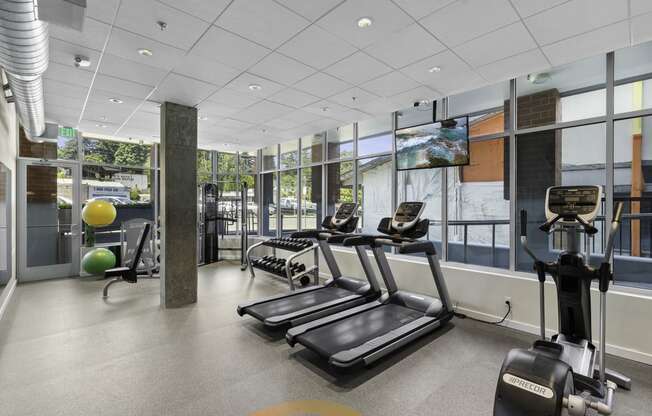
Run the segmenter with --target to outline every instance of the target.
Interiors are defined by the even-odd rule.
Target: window
[[[262,234],[265,236],[276,236],[277,228],[277,178],[277,173],[271,172],[262,175]]]
[[[197,184],[200,185],[212,182],[212,156],[210,151],[204,150],[197,150]]]
[[[323,208],[322,191],[322,166],[314,166],[301,169],[301,228],[309,230],[321,228],[322,212]]]
[[[615,52],[615,100],[614,107],[615,113],[619,113],[652,108],[652,42],[647,42],[634,47],[622,49]]]
[[[133,167],[150,167],[152,149],[152,145],[109,140],[84,137],[83,140],[84,162],[103,165],[113,165]]]
[[[240,156],[240,162],[239,167],[241,175],[245,173],[257,173],[257,159],[256,152],[241,152],[239,156]]]
[[[278,165],[278,145],[272,145],[262,149],[262,167],[263,171],[265,171],[277,169]]]
[[[298,228],[298,185],[297,180],[298,176],[296,170],[289,170],[280,173],[280,190],[281,194],[280,207],[282,230],[283,233],[296,231]]]
[[[297,139],[292,141],[283,143],[280,146],[280,169],[294,168],[298,166],[298,143]]]
[[[329,160],[341,159],[353,157],[354,144],[353,131],[353,124],[341,127],[331,129],[326,132],[328,156]]]
[[[301,161],[302,165],[307,165],[315,163],[320,163],[323,159],[323,144],[325,136],[325,133],[320,133],[316,134],[302,137],[301,142]]]
[[[78,160],[78,133],[76,129],[70,128],[59,128],[58,135],[55,142],[44,141],[40,143],[28,140],[22,127],[19,130],[19,155],[22,157],[27,157],[50,160]]]
[[[614,125],[614,202],[623,202],[624,206],[621,228],[614,245],[614,279],[621,284],[642,286],[652,289],[652,186],[646,183],[652,181],[652,117],[618,120]]]
[[[558,185],[575,185],[584,184],[605,185],[606,141],[606,129],[604,123],[560,130],[552,130],[518,136],[517,155],[517,213],[524,209],[528,211],[528,242],[530,247],[537,256],[544,261],[555,259],[563,248],[564,236],[559,232],[552,236],[539,231],[538,226],[546,221],[544,208],[547,187]],[[604,209],[601,209],[596,225],[600,231],[592,238],[587,240],[583,237],[581,247],[582,251],[589,252],[590,264],[599,265],[604,243],[604,224],[601,218]],[[524,251],[519,241],[517,255],[517,270],[532,272],[532,260]]]
[[[360,207],[358,227],[365,233],[376,233],[376,231],[381,219],[392,215],[392,202],[391,193],[387,191],[392,189],[392,156],[388,155],[362,159],[358,160],[358,202]]]
[[[433,111],[434,102],[432,102],[427,105],[423,104],[416,107],[411,107],[401,110],[396,113],[397,119],[397,129],[405,128],[428,123],[432,123],[435,119]]]
[[[120,241],[119,231],[122,222],[130,219],[139,218],[154,220],[154,207],[151,200],[152,194],[152,170],[148,169],[111,166],[89,164],[84,164],[82,168],[82,186],[81,197],[82,203],[94,198],[101,198],[112,202],[117,211],[117,218],[110,226],[104,227],[95,231],[96,243],[114,243]],[[64,185],[67,178],[59,178],[60,186]]]
[[[397,171],[397,201],[400,205],[401,202],[416,201],[425,202],[423,217],[430,220],[429,232],[426,238],[434,242],[437,249],[441,254],[442,228],[442,175],[443,169],[424,169],[420,170]]]
[[[604,55],[600,55],[556,68],[552,71],[547,71],[530,74],[517,79],[517,89],[518,99],[517,120],[518,128],[525,128],[549,125],[561,121],[572,121],[591,117],[602,116],[606,114],[605,96],[606,62]]]
[[[345,162],[339,162],[326,165],[327,173],[327,215],[333,215],[337,210],[342,202],[354,202],[353,191],[353,184],[354,180],[353,173],[353,161],[347,161]]]
[[[381,118],[366,120],[358,123],[358,156],[365,156],[375,154],[391,152],[393,147],[392,117],[389,115]]]

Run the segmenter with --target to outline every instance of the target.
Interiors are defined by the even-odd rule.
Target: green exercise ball
[[[86,224],[95,227],[103,227],[112,224],[117,215],[116,208],[110,202],[99,199],[94,199],[87,202],[82,211],[82,218]]]
[[[82,260],[82,266],[83,270],[90,274],[95,275],[103,274],[106,270],[114,267],[116,263],[116,258],[112,251],[105,248],[96,248],[85,254]]]

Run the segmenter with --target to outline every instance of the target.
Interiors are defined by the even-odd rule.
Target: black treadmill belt
[[[370,340],[387,333],[419,318],[423,317],[423,313],[403,306],[392,304],[388,304],[357,314],[345,319],[310,331],[297,337],[298,342],[324,356],[329,357],[335,353],[356,347]]]
[[[335,287],[326,287],[324,288],[315,290],[275,300],[276,301],[267,302],[252,306],[247,308],[247,312],[258,319],[263,320],[273,316],[283,315],[321,304],[348,296],[354,294],[346,289]]]

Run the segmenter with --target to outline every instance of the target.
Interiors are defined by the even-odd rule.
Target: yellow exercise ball
[[[82,211],[82,220],[89,225],[95,227],[100,227],[107,226],[113,223],[118,213],[112,203],[98,199],[94,199],[89,201],[88,201]]]

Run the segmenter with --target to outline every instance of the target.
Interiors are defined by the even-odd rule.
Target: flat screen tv
[[[441,167],[469,165],[470,160],[469,149],[468,116],[457,118],[396,130],[395,134],[398,170],[425,169]]]

